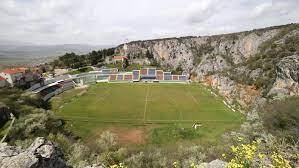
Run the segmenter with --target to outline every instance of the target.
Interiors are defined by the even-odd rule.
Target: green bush
[[[274,134],[285,137],[293,137],[294,139],[298,139],[299,137],[299,105],[299,97],[291,97],[284,100],[277,100],[273,102],[271,102],[265,105],[261,110],[261,115],[264,122],[264,125],[267,130]]]

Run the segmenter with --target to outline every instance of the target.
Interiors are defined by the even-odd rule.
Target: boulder
[[[63,159],[63,155],[62,153],[52,142],[48,141],[44,138],[39,137],[31,145],[31,146],[24,150],[18,147],[12,146],[10,146],[6,143],[4,143],[0,144],[0,168],[63,168],[67,167]]]
[[[215,160],[214,160],[209,163],[203,163],[199,165],[199,167],[206,168],[225,168],[227,164],[227,163],[221,160],[217,159]]]

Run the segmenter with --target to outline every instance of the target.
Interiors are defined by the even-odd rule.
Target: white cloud
[[[255,7],[252,13],[252,17],[255,18],[260,17],[277,16],[287,15],[289,11],[287,11],[291,8],[292,8],[290,3],[287,3],[287,1],[283,1],[279,2],[279,1],[277,2],[269,2],[263,3]]]
[[[203,35],[217,34],[222,33],[245,30],[249,29],[293,22],[299,22],[299,5],[297,0],[231,0],[230,2],[221,0],[117,0],[16,0],[0,0],[0,39],[23,41],[45,44],[70,43],[113,44],[123,43],[127,40],[134,40],[156,38],[172,36]]]

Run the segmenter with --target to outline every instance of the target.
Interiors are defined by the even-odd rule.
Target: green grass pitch
[[[89,87],[86,92],[82,93],[78,96],[80,91],[73,89],[55,97],[51,100],[53,109],[58,116],[71,122],[74,130],[81,136],[89,136],[96,130],[108,124],[122,124],[122,126],[128,124],[171,124],[175,123],[179,124],[183,127],[191,127],[193,123],[201,123],[208,136],[211,131],[213,135],[222,133],[226,130],[240,124],[243,116],[237,112],[233,112],[225,106],[221,98],[211,95],[210,91],[198,84],[165,84],[133,83],[124,84],[110,83],[99,83]]]

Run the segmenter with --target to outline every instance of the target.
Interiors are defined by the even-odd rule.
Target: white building
[[[4,78],[0,76],[0,88],[7,86],[8,86],[8,83],[5,78]]]
[[[21,68],[17,68],[13,69],[6,69],[0,72],[0,76],[4,78],[11,86],[13,86],[20,83],[21,79],[22,81],[23,74],[25,71],[25,69]]]

